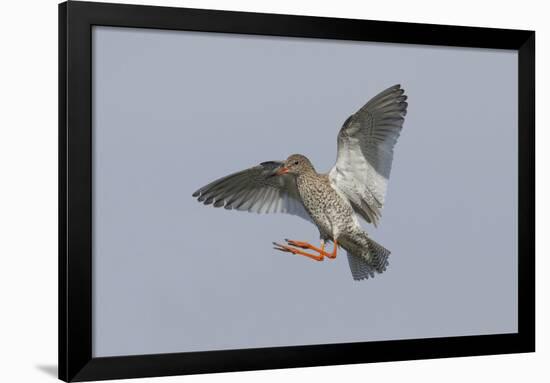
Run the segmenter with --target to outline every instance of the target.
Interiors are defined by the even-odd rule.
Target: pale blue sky
[[[137,354],[517,332],[517,54],[510,51],[132,29],[93,27],[93,147],[94,181],[93,241],[94,356]],[[214,179],[263,161],[282,159],[296,151],[308,156],[320,172],[330,169],[336,157],[336,135],[343,121],[379,91],[400,82],[409,96],[409,113],[395,151],[394,164],[380,228],[365,227],[374,239],[392,251],[388,270],[371,281],[353,282],[343,251],[336,260],[319,263],[273,250],[270,242],[290,238],[315,242],[318,238],[317,228],[294,216],[249,214],[202,206],[191,197],[193,191]]]

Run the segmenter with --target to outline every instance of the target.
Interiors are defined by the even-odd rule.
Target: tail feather
[[[371,239],[365,236],[366,242],[366,246],[362,247],[361,251],[351,252],[347,253],[350,269],[354,280],[361,280],[375,277],[375,273],[383,273],[389,264],[388,258],[391,253],[390,251]]]
[[[368,240],[369,244],[369,253],[371,257],[372,262],[378,273],[383,273],[386,269],[389,264],[388,258],[391,253],[390,251],[378,243],[373,240],[369,238]]]
[[[374,268],[364,259],[359,256],[351,254],[348,251],[347,256],[348,260],[353,279],[358,281],[364,279],[373,278],[375,274]]]

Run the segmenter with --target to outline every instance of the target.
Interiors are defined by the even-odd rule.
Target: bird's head
[[[313,165],[311,163],[308,158],[302,155],[298,154],[293,154],[287,158],[283,164],[278,170],[276,174],[278,175],[287,174],[291,174],[300,175],[305,173],[314,171]]]

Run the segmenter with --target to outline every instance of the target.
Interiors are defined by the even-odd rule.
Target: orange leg
[[[291,246],[285,245],[281,245],[277,243],[272,243],[275,245],[274,249],[285,252],[289,252],[293,254],[305,256],[318,261],[322,261],[325,256],[331,259],[336,258],[338,245],[336,239],[334,242],[334,247],[332,253],[329,253],[324,250],[325,244],[323,241],[321,248],[312,245],[306,242],[290,240],[286,239],[286,242]],[[318,254],[312,254],[299,249],[298,248],[315,250]]]
[[[334,242],[334,247],[332,253],[329,253],[324,250],[325,246],[325,242],[322,242],[321,247],[322,248],[319,248],[310,244],[306,242],[291,240],[285,239],[289,245],[290,245],[304,249],[310,249],[315,251],[322,255],[332,259],[336,258],[337,254],[337,250],[338,246],[337,241]]]

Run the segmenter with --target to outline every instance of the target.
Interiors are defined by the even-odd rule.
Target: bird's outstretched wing
[[[407,109],[406,95],[400,85],[396,85],[383,91],[374,97],[345,121],[338,135],[338,151],[336,163],[330,171],[329,176],[331,183],[349,199],[355,211],[368,221],[376,225],[381,215],[380,211],[383,206],[393,158],[393,149],[401,131]]]
[[[193,197],[198,197],[198,201],[207,205],[211,204],[215,207],[260,213],[286,213],[299,216],[311,222],[311,219],[304,206],[298,193],[294,177],[287,174],[275,175],[276,171],[282,166],[283,162],[277,161],[268,161],[242,171],[234,173],[214,181],[193,193]]]

